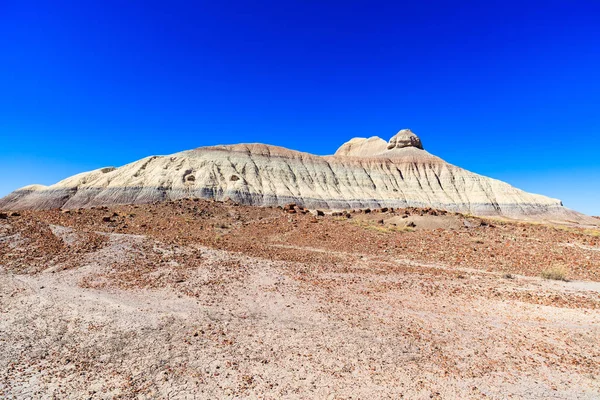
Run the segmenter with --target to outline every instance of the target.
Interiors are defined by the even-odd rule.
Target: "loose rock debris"
[[[320,215],[295,205],[278,208],[259,208],[199,200],[185,200],[147,205],[22,212],[20,216],[0,215],[0,397],[9,398],[386,398],[527,398],[592,399],[600,397],[600,234],[592,229],[489,220],[434,210],[410,209],[349,210]],[[541,279],[542,272],[553,265],[568,268],[569,282]],[[405,221],[419,221],[409,230]]]

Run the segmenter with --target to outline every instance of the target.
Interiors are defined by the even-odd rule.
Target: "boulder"
[[[396,148],[415,147],[419,149],[424,149],[420,138],[409,129],[402,129],[395,135],[389,140],[387,148],[389,151]]]
[[[284,204],[283,209],[284,211],[295,210],[295,208],[298,206],[294,203],[289,203],[285,205]]]

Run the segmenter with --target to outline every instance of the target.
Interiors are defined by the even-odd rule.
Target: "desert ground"
[[[218,398],[303,399],[600,399],[600,228],[487,219],[429,209],[350,210],[333,214],[308,211],[298,207],[262,208],[199,200],[181,200],[155,204],[107,207],[88,209],[8,212],[0,215],[0,397],[10,399],[100,399],[117,398],[214,399]]]

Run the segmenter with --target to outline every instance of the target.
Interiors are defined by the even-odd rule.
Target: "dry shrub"
[[[567,277],[568,273],[568,270],[563,266],[554,266],[552,267],[547,269],[541,272],[541,277],[545,279],[557,280],[564,281],[568,281]]]

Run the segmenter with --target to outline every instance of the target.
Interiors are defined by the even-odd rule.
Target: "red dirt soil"
[[[26,211],[0,220],[0,264],[1,284],[0,395],[20,397],[216,398],[221,397],[307,398],[598,398],[600,389],[600,230],[491,220],[427,209],[377,210],[320,216],[297,207],[261,208],[198,200],[182,200],[161,204],[73,210]],[[542,279],[554,270],[563,281]]]

